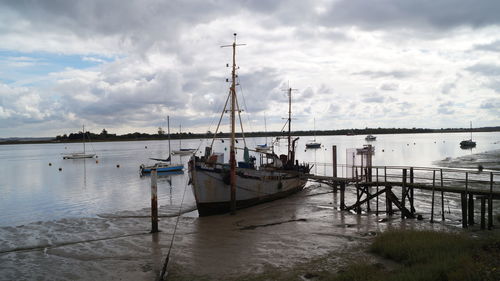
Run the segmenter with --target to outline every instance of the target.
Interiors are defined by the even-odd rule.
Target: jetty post
[[[157,171],[154,167],[151,171],[151,220],[152,226],[151,233],[156,233],[159,231],[158,228],[158,214],[157,193]]]
[[[475,224],[474,219],[474,199],[473,194],[472,192],[468,192],[468,172],[466,172],[466,193],[468,193],[468,225],[473,225]]]
[[[444,202],[444,195],[443,186],[444,188],[443,181],[443,171],[444,170],[440,169],[440,178],[441,196],[441,209],[442,221],[445,221],[445,216],[444,209],[445,211]]]
[[[433,223],[434,221],[434,210],[435,192],[435,186],[436,170],[433,170],[432,190],[431,207],[431,217],[430,222]]]
[[[332,163],[333,171],[332,176],[334,179],[337,178],[337,149],[336,145],[333,145],[332,148]],[[335,181],[333,183],[333,192],[336,193],[337,193],[337,185]]]
[[[488,204],[488,229],[491,230],[493,226],[493,172],[490,172],[490,190]]]

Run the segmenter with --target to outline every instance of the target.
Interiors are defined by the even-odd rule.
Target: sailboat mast
[[[169,116],[167,116],[167,125],[168,141],[168,155],[169,163],[171,163],[171,139],[170,135],[169,120]]]
[[[236,190],[236,170],[235,147],[235,113],[236,91],[235,87],[236,85],[235,81],[236,73],[235,75],[236,68],[236,64],[235,60],[236,54],[235,55],[236,49],[236,33],[234,33],[234,41],[232,45],[233,49],[232,77],[231,86],[230,93],[231,91],[231,131],[230,154],[230,174],[231,196],[231,214],[234,214],[236,209],[236,200],[235,196]]]
[[[86,151],[85,150],[85,130],[84,125],[82,125],[82,129],[83,145],[83,152],[84,156]]]
[[[289,102],[289,106],[288,127],[288,159],[290,159],[291,155],[291,94],[292,88],[289,88],[288,91]]]

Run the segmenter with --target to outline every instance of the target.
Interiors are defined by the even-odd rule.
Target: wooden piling
[[[414,183],[414,168],[412,167],[410,167],[410,184],[411,184],[409,188],[410,188],[410,199],[409,197],[410,205],[410,210],[412,214],[414,214],[416,210],[415,211],[414,204],[414,189],[412,184]]]
[[[475,224],[474,219],[474,200],[473,195],[472,193],[468,193],[468,223],[469,225],[473,225]]]
[[[491,230],[493,226],[493,172],[490,172],[490,190],[488,204],[488,229]]]
[[[333,178],[337,178],[337,150],[336,145],[333,145],[332,148],[332,168],[333,166],[332,176]],[[333,192],[336,193],[337,193],[337,184],[335,181],[333,184]]]
[[[346,186],[345,182],[341,182],[340,185],[340,209],[343,210],[345,209],[345,184]]]
[[[433,170],[433,174],[432,189],[431,209],[431,217],[430,222],[432,223],[435,221],[433,220],[434,214],[434,210],[435,192],[435,182],[436,172],[437,171]]]
[[[158,214],[157,193],[157,170],[152,168],[151,173],[151,220],[152,226],[151,233],[155,233],[159,231],[158,228]]]
[[[467,220],[468,216],[467,215],[467,193],[463,192],[460,193],[461,197],[461,202],[462,220],[462,226],[463,228],[467,228],[468,225]]]
[[[379,192],[379,181],[378,168],[376,168],[376,195],[377,193],[376,200],[376,216],[380,215],[379,214],[379,197],[378,199],[379,195],[378,196]]]
[[[485,222],[485,204],[486,198],[483,196],[480,197],[481,203],[481,213],[480,217],[481,223],[481,229],[483,229],[484,231],[486,223]]]
[[[442,221],[445,221],[444,204],[444,191],[442,190],[443,188],[443,171],[444,170],[440,169],[440,175],[441,197],[441,209]]]
[[[407,169],[403,169],[402,172],[402,191],[401,204],[403,208],[405,208],[405,204],[407,193],[407,185],[406,187],[407,179]],[[405,216],[402,211],[401,214],[401,218],[404,219],[405,217]]]

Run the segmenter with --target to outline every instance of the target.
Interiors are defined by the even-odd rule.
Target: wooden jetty
[[[488,230],[493,228],[493,202],[500,199],[500,188],[499,183],[493,180],[499,178],[500,172],[460,169],[422,167],[388,166],[356,165],[338,165],[336,159],[336,147],[333,146],[333,176],[309,175],[310,180],[331,185],[335,193],[340,191],[340,210],[361,212],[364,205],[367,213],[372,211],[371,201],[375,200],[375,213],[379,215],[379,196],[385,201],[385,213],[390,216],[394,214],[394,206],[401,212],[401,218],[419,218],[414,205],[415,190],[425,190],[430,191],[429,195],[422,194],[421,196],[431,196],[431,214],[430,221],[434,223],[435,204],[441,208],[441,220],[445,221],[445,214],[444,193],[459,194],[462,217],[462,227],[466,228],[475,224],[474,209],[474,201],[480,200],[480,219],[481,229],[486,229],[486,214]],[[348,188],[354,188],[356,195],[355,203],[348,206],[345,202],[345,193]],[[343,177],[337,177],[337,171],[344,169],[349,172]],[[436,203],[436,192],[440,195],[440,203]]]

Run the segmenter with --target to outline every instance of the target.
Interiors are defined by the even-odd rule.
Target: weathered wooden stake
[[[379,200],[378,196],[379,198],[378,192],[379,194],[379,181],[378,168],[376,168],[376,194],[377,192],[376,201],[376,216],[380,215],[379,214]]]
[[[436,172],[437,171],[433,170],[433,176],[432,191],[431,208],[431,217],[430,222],[432,223],[435,221],[433,220],[434,214],[434,210],[435,192],[435,182]]]
[[[441,207],[442,221],[445,221],[444,204],[444,199],[443,182],[443,172],[441,168],[440,171],[440,180],[441,186]]]
[[[488,203],[488,229],[491,230],[493,226],[493,172],[490,172],[490,191]]]
[[[415,211],[414,204],[414,190],[413,185],[410,185],[410,210],[412,214],[414,214],[416,210]],[[414,171],[413,167],[410,167],[410,184],[413,184],[414,182]]]
[[[481,229],[485,229],[485,224],[486,226],[485,219],[485,204],[486,198],[483,196],[482,195],[480,199],[481,201],[481,219],[480,217],[481,223]]]
[[[403,208],[405,208],[405,204],[407,193],[407,189],[406,185],[407,181],[407,169],[403,169],[402,172],[402,194],[401,203]],[[401,218],[404,219],[405,217],[405,216],[403,212],[401,212]]]
[[[463,228],[467,228],[468,225],[467,220],[467,193],[463,192],[460,193],[461,197],[461,202],[462,220],[462,226]]]
[[[474,200],[473,195],[472,193],[468,193],[468,223],[469,225],[473,225],[475,224],[474,219]]]
[[[152,168],[151,173],[151,218],[152,226],[151,233],[155,233],[159,231],[158,228],[158,214],[157,193],[157,170]]]
[[[343,210],[345,209],[345,182],[341,182],[340,185],[340,209]]]
[[[336,145],[333,145],[332,148],[332,168],[333,166],[332,176],[334,179],[337,178],[337,152]],[[333,185],[333,192],[336,193],[337,193],[338,189],[337,183],[334,180]]]

